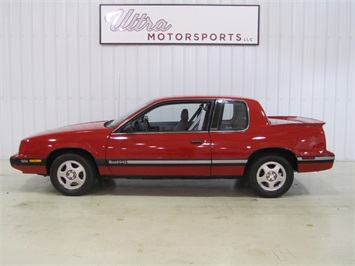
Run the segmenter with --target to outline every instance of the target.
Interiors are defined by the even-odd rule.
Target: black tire
[[[251,187],[259,196],[267,198],[275,198],[283,195],[289,190],[292,185],[294,177],[294,171],[292,167],[288,161],[282,157],[275,155],[268,155],[259,158],[252,164],[249,170],[249,183]]]
[[[83,195],[90,191],[93,187],[95,183],[97,174],[93,165],[84,157],[80,155],[76,154],[63,154],[55,159],[50,169],[50,178],[52,183],[56,190],[64,195],[71,196],[78,196]]]

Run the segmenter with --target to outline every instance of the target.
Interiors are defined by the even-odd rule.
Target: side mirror
[[[134,131],[133,127],[131,125],[127,125],[123,128],[122,132],[127,133],[133,133]]]

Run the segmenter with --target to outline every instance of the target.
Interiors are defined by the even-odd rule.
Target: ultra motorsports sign
[[[122,5],[100,5],[100,44],[194,44],[259,45],[259,5],[250,6],[232,5]]]

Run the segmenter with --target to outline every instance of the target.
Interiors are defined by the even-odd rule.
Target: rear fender
[[[297,158],[295,154],[291,151],[287,149],[283,148],[275,147],[268,147],[270,148],[266,148],[255,151],[249,156],[247,164],[244,171],[244,176],[247,176],[250,169],[253,165],[255,161],[261,157],[267,156],[270,155],[276,155],[280,156],[284,158],[289,162],[292,167],[294,171],[298,171],[298,167]]]

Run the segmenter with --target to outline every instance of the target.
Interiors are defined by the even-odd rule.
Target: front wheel
[[[293,182],[294,177],[294,173],[293,169],[288,161],[282,157],[275,155],[270,155],[263,157],[261,157],[254,162],[249,172],[249,182],[251,187],[259,196],[269,198],[273,198],[278,197],[282,195],[288,191],[291,186]]]
[[[76,154],[64,154],[55,159],[50,169],[50,178],[52,183],[56,190],[65,195],[72,196],[79,196],[87,193],[94,186],[96,177],[96,172],[94,168],[90,162],[84,157]]]

